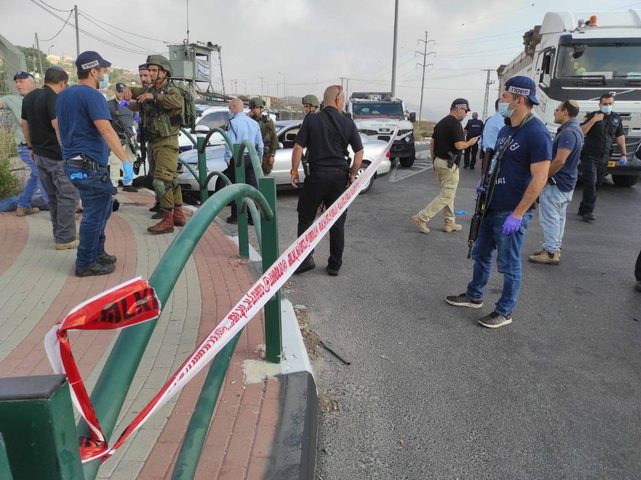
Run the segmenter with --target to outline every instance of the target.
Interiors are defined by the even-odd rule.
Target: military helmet
[[[303,105],[308,104],[313,105],[311,106],[317,107],[319,106],[319,102],[318,98],[314,95],[305,95],[302,99],[302,103]]]
[[[249,103],[249,107],[251,108],[258,107],[264,108],[265,107],[265,103],[263,99],[257,97],[255,98],[250,99]]]
[[[172,74],[172,71],[170,63],[168,59],[162,55],[148,55],[146,62],[149,65],[157,65],[165,71],[170,75]]]

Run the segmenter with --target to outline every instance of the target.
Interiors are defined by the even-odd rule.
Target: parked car
[[[292,188],[290,182],[291,157],[294,141],[302,122],[298,120],[276,122],[276,128],[280,146],[276,153],[274,166],[269,176],[274,177],[278,188]],[[375,178],[389,173],[391,166],[390,155],[386,142],[368,139],[365,135],[361,135],[364,147],[364,157],[359,174],[365,170],[381,153],[385,155],[375,174],[360,193],[366,193],[372,188]],[[227,167],[224,157],[225,145],[213,145],[206,148],[207,164],[207,172],[223,172]],[[199,199],[199,188],[198,183],[191,173],[181,165],[179,165],[179,181],[186,199],[193,201]],[[197,173],[198,169],[197,152],[193,149],[180,153],[181,160],[190,165]],[[208,185],[208,190],[211,194],[223,187],[225,183],[217,176],[213,176]],[[299,167],[299,179],[303,183],[305,175],[302,164]],[[350,146],[349,153],[354,155]]]
[[[211,128],[223,128],[228,122],[230,117],[230,113],[227,106],[209,106],[201,104],[196,104],[198,116],[196,122],[196,126],[192,135],[200,135],[204,136]],[[179,143],[179,148],[180,152],[188,151],[194,148],[194,145],[188,137],[181,132],[178,137]],[[211,145],[224,145],[223,137],[218,133],[214,133],[207,142]]]

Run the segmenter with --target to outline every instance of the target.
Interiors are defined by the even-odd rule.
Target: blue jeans
[[[524,216],[522,224],[518,231],[510,235],[504,235],[502,231],[505,220],[513,212],[509,211],[490,211],[481,222],[477,238],[473,246],[472,257],[474,261],[472,281],[467,286],[467,294],[469,298],[476,300],[482,300],[484,295],[484,289],[490,277],[492,266],[492,253],[497,248],[497,263],[498,271],[504,275],[504,280],[502,294],[496,305],[495,312],[506,316],[511,314],[515,307],[521,283],[521,250],[528,224],[532,217],[532,211],[527,212]]]
[[[17,148],[19,156],[24,163],[30,168],[30,176],[24,187],[24,188],[18,199],[18,207],[29,208],[31,207],[32,198],[38,189],[39,189],[45,203],[48,203],[48,197],[40,180],[37,167],[30,154],[30,150],[25,146],[18,146]]]
[[[548,252],[553,253],[561,250],[562,242],[566,220],[566,213],[567,207],[572,199],[573,192],[562,192],[557,186],[547,184],[541,192],[539,198],[539,221],[544,234],[543,248]]]
[[[79,193],[82,201],[83,215],[79,230],[80,236],[80,243],[77,250],[76,268],[83,268],[91,266],[96,262],[96,258],[104,252],[105,234],[105,228],[112,211],[112,194],[113,188],[111,184],[108,170],[106,166],[101,166],[96,169],[85,166],[75,161],[65,161],[65,172]]]

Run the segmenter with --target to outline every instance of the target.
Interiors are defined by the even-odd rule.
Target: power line
[[[146,47],[130,42],[127,40],[109,31],[97,23],[95,22],[87,16],[81,11],[79,14],[88,21],[107,33],[118,39],[135,47],[145,50],[147,48]]]
[[[169,41],[138,34],[131,32],[96,18],[89,14],[84,11],[82,11],[83,16],[88,17],[96,22],[98,22],[108,26],[131,36],[139,37],[147,40],[154,41],[166,44],[177,43]]]
[[[40,0],[41,3],[54,10],[61,12],[72,12],[73,10],[74,9],[69,10],[57,9],[59,8],[53,7],[54,6],[48,4],[42,0]]]
[[[67,19],[58,32],[52,37],[48,39],[45,39],[42,41],[47,42],[54,40],[63,30],[68,23],[73,13],[73,9],[69,12],[69,17],[68,15]]]

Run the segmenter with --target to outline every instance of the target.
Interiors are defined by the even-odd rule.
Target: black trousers
[[[579,208],[579,215],[590,213],[594,211],[597,195],[597,191],[601,186],[607,173],[607,165],[608,157],[585,155],[581,155],[581,163],[583,182],[583,196]]]
[[[465,150],[464,161],[464,167],[474,168],[475,166],[477,156],[478,152],[478,142]]]
[[[637,258],[635,268],[635,277],[638,282],[641,282],[641,252],[640,252]]]
[[[323,204],[327,207],[331,206],[347,188],[348,178],[348,172],[338,168],[316,168],[309,176],[305,178],[304,187],[299,197],[298,206],[298,236],[305,232],[314,221],[319,206]],[[344,212],[330,229],[330,256],[328,260],[328,266],[338,271],[342,265],[342,258],[344,247],[344,228],[347,212]]]
[[[250,158],[246,156],[244,164],[245,170],[245,183],[254,187],[258,189],[258,184],[253,167],[252,166]],[[234,160],[232,159],[227,169],[223,173],[235,184],[235,177]],[[237,218],[237,206],[235,201],[231,203],[231,215],[233,218]]]

